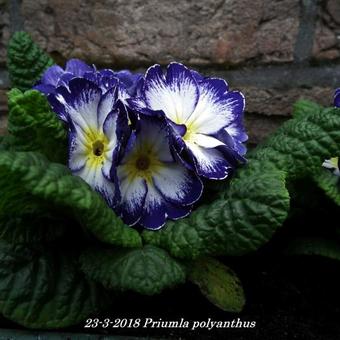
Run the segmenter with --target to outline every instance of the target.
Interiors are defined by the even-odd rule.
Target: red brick
[[[110,65],[140,65],[154,63],[167,63],[174,60],[196,65],[219,64],[237,64],[255,61],[259,63],[277,63],[293,61],[293,51],[299,24],[299,2],[295,0],[232,0],[228,1],[202,0],[193,1],[185,0],[173,4],[167,0],[144,0],[118,1],[106,0],[101,1],[79,0],[70,1],[64,0],[23,0],[22,9],[26,28],[43,47],[56,56],[62,58],[78,57],[94,63]]]

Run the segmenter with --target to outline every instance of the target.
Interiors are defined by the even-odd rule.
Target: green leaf
[[[49,208],[43,209],[43,205],[39,206],[37,202],[27,203],[29,196],[24,195],[22,196],[12,196],[12,198],[22,199],[26,200],[23,206],[18,201],[17,203],[16,212],[12,210],[1,210],[0,215],[0,239],[1,239],[14,244],[29,244],[44,242],[48,242],[60,238],[67,230],[66,226],[72,228],[73,226],[68,223],[61,217],[48,211]],[[2,202],[1,208],[8,208]],[[18,207],[21,210],[18,212]]]
[[[321,106],[314,102],[307,100],[300,100],[293,104],[293,114],[292,112],[293,117],[297,117],[301,115],[307,115],[311,113],[317,112],[321,112],[323,110],[322,106]]]
[[[286,172],[290,180],[311,176],[318,170],[325,159],[337,154],[340,152],[340,109],[334,108],[328,108],[311,112],[306,115],[300,115],[284,124],[270,137],[266,143],[256,149],[250,156],[250,161],[257,160],[259,165],[264,161],[270,161],[273,166]]]
[[[44,207],[50,213],[55,216],[68,214],[75,219],[95,236],[104,242],[129,247],[137,247],[141,246],[141,239],[139,233],[135,230],[126,226],[114,213],[107,205],[99,194],[93,191],[88,184],[79,177],[73,176],[67,168],[61,164],[51,163],[42,155],[34,152],[20,152],[0,151],[0,177],[6,178],[6,181],[17,188],[14,190],[6,190],[7,186],[1,181],[0,191],[8,195],[12,193],[21,192],[23,199],[19,201],[10,196],[7,201],[11,203],[14,207],[11,211],[15,209],[16,203],[18,202],[17,210],[19,215],[21,210],[25,211],[25,204],[28,204],[26,198],[29,197],[29,201],[36,202],[36,206]]]
[[[2,242],[0,244],[0,312],[7,318],[29,328],[60,328],[72,325],[82,321],[88,316],[97,312],[99,308],[105,306],[106,297],[102,288],[90,281],[79,271],[76,260],[76,254],[71,251],[47,249],[34,250],[20,245],[12,245]]]
[[[9,103],[8,131],[13,137],[11,146],[20,151],[39,151],[52,161],[56,161],[65,162],[67,157],[67,133],[65,128],[54,112],[52,112],[45,96],[39,92],[34,90],[30,90],[23,93],[17,89],[13,89],[8,93]]]
[[[215,259],[207,257],[201,258],[190,264],[189,280],[198,285],[203,295],[213,304],[224,311],[231,312],[241,312],[245,304],[245,295],[240,281],[236,274],[232,270]]]
[[[142,234],[145,242],[163,247],[169,251],[173,256],[183,258],[193,258],[203,255],[241,255],[255,250],[268,241],[276,230],[281,226],[287,216],[289,208],[289,195],[285,186],[285,182],[312,175],[319,170],[324,159],[340,153],[340,109],[331,108],[322,110],[316,109],[306,114],[301,114],[281,126],[269,139],[266,143],[249,154],[249,163],[243,168],[238,170],[237,176],[231,180],[230,187],[223,192],[220,198],[194,211],[188,218],[174,222],[168,222],[164,229],[156,232],[146,231]]]
[[[159,248],[150,245],[143,248],[131,250],[121,249],[90,249],[83,253],[80,258],[82,269],[90,278],[102,284],[105,288],[121,291],[131,290],[141,294],[152,295],[160,293],[162,290],[184,282],[186,274],[184,267],[169,256],[167,252]]]
[[[321,164],[320,163],[320,168],[313,174],[313,178],[314,180],[320,188],[324,191],[326,195],[330,198],[338,205],[340,205],[340,177],[338,176],[337,176],[327,169],[321,166]]]
[[[3,135],[5,136],[1,136],[0,147],[0,151],[5,150],[9,150],[13,149],[13,148],[15,144],[15,137],[11,135]]]
[[[46,69],[54,64],[54,61],[37,46],[26,32],[15,32],[9,42],[7,52],[7,66],[12,87],[15,87],[23,91],[32,88],[33,86],[41,76]]]
[[[302,239],[297,239],[291,242],[291,243],[285,252],[288,255],[310,255],[321,256],[336,260],[340,260],[340,243],[334,240],[317,238],[300,238]]]

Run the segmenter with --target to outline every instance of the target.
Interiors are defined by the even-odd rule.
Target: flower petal
[[[76,172],[73,172],[73,174],[80,177],[85,181],[93,188],[103,196],[109,206],[113,207],[115,204],[116,188],[115,184],[104,176],[100,167],[91,167],[87,162],[83,168]]]
[[[176,220],[182,218],[183,218],[189,215],[192,209],[192,207],[191,205],[187,206],[180,206],[167,202],[167,218],[169,219]]]
[[[68,165],[72,172],[76,172],[82,169],[85,165],[87,161],[87,151],[82,134],[79,130],[77,134],[77,129],[80,130],[79,128],[75,127],[69,130],[69,154]]]
[[[73,123],[78,125],[84,130],[93,129],[97,130],[98,128],[97,116],[98,106],[101,96],[101,91],[97,85],[83,78],[73,78],[69,84],[69,92],[67,92],[65,87],[57,88],[55,98],[59,105],[54,104],[53,107],[59,115],[63,114],[70,119]]]
[[[51,85],[55,87],[57,86],[59,78],[61,77],[64,72],[64,71],[61,67],[57,65],[53,65],[46,70],[41,79],[41,83],[45,85]]]
[[[228,160],[232,157],[242,162],[246,161],[243,156],[244,156],[247,150],[243,142],[247,140],[248,138],[247,134],[244,131],[243,126],[237,126],[237,122],[235,122],[228,127],[229,128],[222,129],[215,134],[213,136],[224,143],[225,146],[218,147],[220,151],[222,150]],[[229,131],[235,135],[228,134],[228,131]],[[236,128],[232,127],[235,123]]]
[[[211,136],[206,135],[197,133],[198,134],[193,134],[190,138],[190,142],[194,143],[205,148],[213,148],[224,145],[224,143],[217,139]]]
[[[245,129],[243,125],[243,122],[239,119],[238,119],[225,128],[225,131],[232,137],[234,144],[233,148],[242,156],[246,153],[247,149],[245,145],[243,143],[247,141],[248,140],[248,136],[245,131]]]
[[[192,75],[198,84],[201,80],[202,81],[206,78],[199,73],[199,72],[192,70],[190,70],[192,74]]]
[[[152,185],[148,185],[148,191],[145,200],[144,206],[143,213],[138,223],[144,227],[144,228],[154,230],[158,230],[164,226],[167,218],[172,219],[177,219],[182,218],[186,216],[190,213],[192,206],[179,206],[165,200],[158,190]]]
[[[165,223],[167,216],[166,207],[166,203],[164,199],[154,186],[149,184],[147,194],[145,200],[143,212],[139,222],[144,228],[153,230],[160,229]]]
[[[82,61],[78,59],[70,59],[66,64],[65,71],[70,73],[72,74],[76,77],[81,77],[86,73],[84,72],[94,71],[94,68],[88,65]]]
[[[157,156],[159,161],[167,163],[168,162],[173,162],[174,160],[170,150],[169,143],[169,133],[168,126],[166,122],[164,117],[154,116],[141,115],[141,119],[137,122],[139,123],[137,129],[140,131],[139,138],[136,138],[137,148],[145,145],[149,145]]]
[[[187,122],[187,126],[193,125],[195,129],[195,132],[205,134],[211,134],[215,133],[222,128],[233,122],[237,117],[243,113],[245,102],[243,94],[236,91],[227,92],[228,87],[225,81],[218,79],[205,79],[199,83],[200,95],[195,111],[190,117]]]
[[[113,110],[118,98],[117,93],[117,89],[118,88],[114,87],[110,89],[101,97],[98,107],[98,127],[102,129],[104,122],[106,119],[109,113]]]
[[[63,86],[60,86],[54,91],[50,93],[47,97],[48,100],[52,108],[52,109],[62,121],[67,122],[68,122],[69,117],[68,113],[66,109],[66,102],[64,98],[69,98],[70,94],[67,88]]]
[[[335,107],[339,107],[340,109],[340,88],[338,88],[335,92],[334,101],[334,105]]]
[[[32,88],[39,91],[46,95],[47,95],[54,92],[55,88],[53,85],[49,85],[40,84],[36,85]]]
[[[89,80],[93,82],[98,85],[101,89],[103,93],[104,93],[114,87],[117,87],[119,80],[115,77],[115,73],[112,70],[106,69],[95,72],[91,71],[92,72],[87,72],[84,74],[84,78]]]
[[[122,71],[114,72],[115,77],[117,77],[125,88],[129,96],[133,96],[136,95],[138,89],[139,89],[143,75],[139,73],[133,73],[128,70],[120,70]]]
[[[197,201],[200,197],[202,193],[203,189],[203,185],[200,179],[196,175],[185,168],[179,164],[174,163],[172,164],[168,164],[158,170],[157,174],[154,174],[153,178],[153,182],[158,191],[166,198],[166,200],[178,205],[190,205]]]
[[[219,150],[215,149],[207,149],[197,145],[193,143],[187,143],[189,153],[194,161],[196,170],[198,175],[205,177],[209,179],[222,179],[226,178],[233,169],[232,165],[228,162],[224,156]]]
[[[71,73],[67,72],[64,72],[61,76],[58,81],[57,86],[66,86],[64,87],[68,88],[68,85],[70,81],[71,80],[76,77]]]
[[[190,71],[181,64],[173,63],[169,65],[167,72],[167,77],[166,80],[159,65],[155,65],[149,68],[145,76],[144,89],[144,95],[147,106],[153,110],[162,110],[169,119],[179,124],[183,124],[194,110],[198,100],[199,94],[197,85]]]
[[[119,208],[120,214],[124,222],[128,225],[133,225],[137,223],[141,217],[144,204],[147,193],[147,187],[146,183],[144,179],[140,177],[136,177],[132,180],[129,179],[123,165],[117,168],[117,175],[120,181],[120,188],[121,202]]]

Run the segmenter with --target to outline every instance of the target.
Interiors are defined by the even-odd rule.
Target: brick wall
[[[11,32],[24,29],[31,33],[34,39],[60,63],[71,57],[77,57],[101,66],[120,68],[143,69],[153,63],[165,64],[174,60],[182,62],[208,74],[225,78],[233,89],[240,89],[245,93],[247,100],[246,122],[252,143],[257,143],[289,117],[293,102],[300,98],[314,99],[325,105],[331,105],[334,88],[340,85],[340,0],[176,0],[12,0],[8,1],[0,0],[0,112],[5,112],[5,89],[9,86],[5,66],[5,47]]]

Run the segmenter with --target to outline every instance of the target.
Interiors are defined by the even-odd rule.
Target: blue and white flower
[[[334,97],[334,105],[335,107],[339,107],[340,109],[340,88],[336,89]]]
[[[159,65],[155,65],[149,68],[146,74],[141,94],[138,98],[128,100],[129,104],[137,110],[150,109],[156,111],[162,110],[172,126],[172,142],[183,163],[192,168],[201,176],[211,179],[225,179],[239,161],[244,161],[243,156],[246,150],[243,144],[247,139],[242,120],[245,104],[244,96],[239,91],[229,91],[227,83],[223,79],[206,78],[178,63],[171,63],[167,69],[166,75],[164,75]]]
[[[164,117],[152,116],[147,116],[140,114],[137,123],[136,131],[133,131],[128,142],[125,154],[117,168],[117,175],[120,191],[120,203],[117,208],[124,222],[129,225],[139,224],[147,229],[160,229],[165,223],[166,219],[177,219],[188,215],[192,208],[192,204],[200,198],[203,188],[202,182],[194,173],[174,160],[169,144],[169,127]]]
[[[128,132],[127,114],[124,106],[118,102],[117,87],[113,87],[104,93],[99,86],[89,80],[82,78],[75,78],[70,80],[67,87],[63,86],[57,88],[54,94],[50,94],[49,98],[53,109],[63,121],[67,123],[69,127],[69,160],[68,164],[73,174],[81,177],[93,188],[102,194],[110,206],[114,206],[117,195],[114,167],[117,159],[121,144]]]

